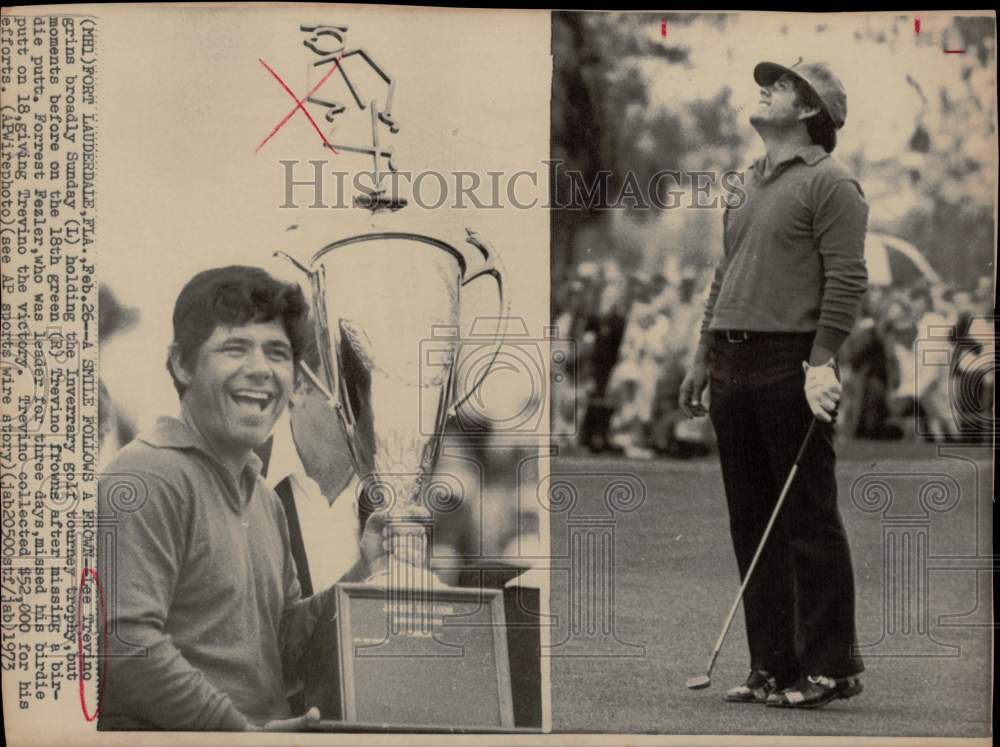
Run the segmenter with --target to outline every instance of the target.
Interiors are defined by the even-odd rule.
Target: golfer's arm
[[[710,344],[709,333],[709,328],[714,315],[714,310],[729,263],[729,254],[726,240],[728,209],[722,215],[723,229],[723,255],[719,260],[714,271],[713,276],[705,306],[701,325],[699,343],[695,350],[693,361],[693,365],[705,365]]]
[[[713,317],[714,309],[720,290],[728,261],[724,256],[719,262],[714,272],[712,281],[705,307],[701,325],[699,342],[695,350],[692,362],[693,365],[702,365],[706,364],[710,341],[709,327]]]
[[[841,180],[824,189],[813,217],[813,230],[821,261],[823,282],[818,324],[810,359],[811,365],[819,365],[834,357],[843,342],[853,329],[867,285],[867,271],[864,256],[864,246],[868,214],[868,208],[859,185],[852,180]]]

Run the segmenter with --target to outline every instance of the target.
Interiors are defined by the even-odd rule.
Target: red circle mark
[[[661,35],[664,39],[667,37],[667,23],[666,19],[661,19]]]
[[[921,21],[920,17],[916,17],[914,21],[914,30],[915,34],[919,35],[921,30]]]
[[[258,145],[255,152],[259,152],[262,147],[283,127],[294,114],[301,110],[322,140],[325,146],[337,154],[336,149],[331,145],[313,118],[304,105],[308,98],[314,94],[329,78],[338,67],[341,55],[339,55],[330,69],[314,87],[301,99],[291,90],[277,73],[262,59],[257,60],[269,72],[292,99],[296,101],[296,105],[272,130]]]
[[[80,706],[86,721],[91,722],[97,718],[100,712],[100,706],[106,682],[107,656],[107,615],[103,591],[99,578],[97,570],[89,567],[83,567],[81,574],[80,583],[77,591],[76,620],[77,642],[78,676]],[[85,692],[85,681],[83,677],[85,661],[82,632],[82,597],[84,587],[89,577],[92,578],[98,592],[99,610],[102,632],[102,660],[98,686],[98,705],[93,713],[89,713]]]

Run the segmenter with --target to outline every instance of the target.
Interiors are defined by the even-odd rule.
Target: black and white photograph
[[[563,498],[551,525],[552,543],[580,534],[593,538],[591,596],[579,604],[582,623],[552,650],[552,706],[555,731],[942,737],[990,737],[992,690],[992,501],[996,168],[996,28],[993,14],[555,13],[552,20],[552,313],[560,337],[570,342],[576,359],[553,378],[554,442],[559,448],[547,481]],[[572,600],[580,587],[553,575],[553,610]],[[600,531],[581,525],[599,515],[607,525]]]
[[[101,315],[72,338],[100,367],[90,368],[92,459],[85,479],[72,471],[82,440],[58,433],[48,404],[38,445],[54,473],[27,527],[49,525],[48,540],[14,551],[5,586],[25,607],[25,672],[43,669],[62,686],[5,671],[5,711],[16,717],[19,701],[49,741],[107,743],[125,732],[236,732],[429,732],[538,733],[549,727],[548,684],[541,653],[547,603],[546,526],[535,495],[545,420],[543,341],[548,322],[548,213],[507,206],[507,189],[521,202],[544,194],[550,88],[547,13],[320,5],[291,7],[246,5],[210,8],[158,6],[5,9],[3,54],[11,56],[12,111],[3,150],[28,191],[24,304],[45,287],[41,315],[75,331],[80,320],[81,264],[95,258],[84,301]],[[80,380],[52,373],[46,383],[53,410],[58,389],[66,427]],[[535,362],[534,380],[508,373],[510,356]],[[84,247],[68,228],[97,216]],[[12,252],[20,261],[15,191]],[[77,122],[97,134],[84,151]],[[505,40],[514,38],[522,51],[512,65]],[[525,423],[517,438],[502,438],[515,421]]]
[[[5,741],[18,745],[691,744],[992,744],[997,134],[996,16],[993,11],[844,12],[580,10],[313,3],[5,5],[0,14],[0,611]]]

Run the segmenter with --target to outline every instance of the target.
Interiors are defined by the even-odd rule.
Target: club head
[[[703,689],[708,687],[712,683],[709,675],[702,675],[700,676],[695,676],[688,678],[686,685],[688,689]]]

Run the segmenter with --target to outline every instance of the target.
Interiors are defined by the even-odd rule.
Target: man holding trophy
[[[259,268],[232,266],[198,273],[180,292],[173,315],[174,337],[167,364],[180,398],[180,418],[164,417],[115,456],[99,486],[100,513],[115,520],[114,542],[103,548],[100,573],[108,590],[108,639],[99,729],[296,730],[319,718],[318,710],[292,720],[284,694],[286,681],[297,676],[305,645],[330,598],[328,590],[303,601],[290,550],[286,520],[278,499],[259,474],[261,462],[252,450],[265,441],[288,402],[304,342],[308,307],[298,286],[281,283]],[[134,501],[122,503],[121,491],[131,491]]]
[[[341,720],[363,729],[398,729],[406,726],[511,730],[515,722],[503,591],[497,588],[454,588],[437,578],[457,578],[454,560],[433,562],[434,511],[447,511],[463,486],[443,488],[436,471],[447,420],[485,379],[503,342],[504,280],[488,243],[468,228],[459,242],[416,233],[381,230],[316,245],[308,261],[283,255],[307,277],[310,303],[296,284],[281,283],[258,268],[234,266],[199,273],[177,298],[168,368],[181,399],[181,417],[162,419],[116,456],[99,488],[101,512],[115,524],[114,542],[103,551],[101,575],[112,592],[100,728],[206,730],[336,728]],[[373,188],[354,201],[373,214],[396,212],[407,201],[384,190],[380,128],[400,129],[391,112],[392,77],[377,69],[389,88],[385,104],[353,97],[371,121],[372,146],[336,145],[341,150],[372,155]],[[487,353],[459,365],[464,289],[480,277],[496,282],[496,332],[478,345]],[[344,49],[345,27],[302,25],[315,69],[355,56],[373,64],[363,49]],[[291,428],[298,459],[287,451],[265,480],[258,454],[292,396]],[[325,541],[352,545],[334,563],[307,556]],[[323,527],[355,504],[355,528]],[[301,686],[305,715],[293,719],[287,698]],[[345,495],[346,449],[355,476],[353,496]],[[344,108],[330,104],[328,123]]]
[[[488,700],[469,687],[468,725],[513,727],[502,599],[486,589],[453,589],[437,581],[431,569],[429,489],[447,416],[458,402],[455,363],[462,286],[485,275],[500,279],[488,247],[470,231],[466,248],[411,234],[371,234],[326,245],[313,257],[309,273],[320,373],[302,362],[309,308],[299,286],[278,281],[259,268],[233,266],[200,272],[182,290],[175,306],[168,368],[180,397],[180,418],[163,417],[115,457],[99,487],[100,511],[115,522],[114,541],[102,552],[100,573],[110,592],[100,729],[238,730],[245,729],[295,730],[317,725],[319,708],[293,719],[285,696],[306,676],[338,679],[339,712],[328,715],[355,722],[421,724],[441,721],[435,700],[419,698],[396,717],[391,701],[370,712],[348,678],[365,667],[392,680],[392,666],[410,656],[415,674],[437,653],[455,666],[454,646],[437,640],[446,616],[485,612],[484,621],[471,623],[460,643],[487,665],[469,675],[484,678],[492,694]],[[328,587],[303,600],[285,509],[262,475],[257,450],[268,438],[294,390],[297,376],[306,376],[338,418],[370,509],[351,578],[368,578],[368,583]],[[355,281],[381,265],[380,286],[408,302],[390,306]],[[389,656],[350,661],[362,641],[371,647],[402,642]],[[320,651],[334,651],[330,672],[304,666],[318,641]],[[440,328],[446,333],[427,350],[421,342]],[[467,397],[488,371],[489,363],[463,394]],[[383,599],[375,615],[367,602]],[[385,632],[370,632],[380,618]]]

